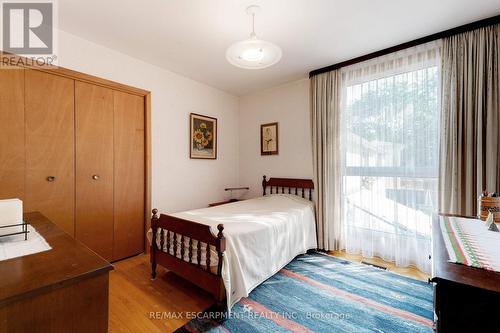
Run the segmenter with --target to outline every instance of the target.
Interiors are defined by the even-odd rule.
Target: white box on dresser
[[[19,199],[5,199],[0,201],[0,236],[8,234],[22,231],[22,226],[9,227],[5,228],[5,226],[19,224],[23,223],[23,202]]]

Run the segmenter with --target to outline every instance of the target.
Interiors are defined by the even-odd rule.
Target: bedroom
[[[500,136],[500,3],[493,1],[448,0],[438,2],[290,0],[256,1],[124,1],[66,0],[62,1],[2,1],[0,81],[0,332],[261,332],[433,332],[500,332],[495,316],[500,297],[500,234],[494,231],[500,219]]]

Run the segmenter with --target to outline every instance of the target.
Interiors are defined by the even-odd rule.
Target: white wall
[[[209,203],[219,201],[227,197],[223,187],[238,185],[238,98],[219,90],[133,58],[123,54],[61,31],[59,35],[58,60],[60,66],[152,91],[152,206],[159,208],[161,212],[172,212],[201,207],[206,207]],[[189,160],[189,116],[191,112],[212,116],[218,118],[218,160]]]
[[[251,188],[246,197],[252,197],[261,195],[261,181],[263,175],[279,177],[308,178],[312,179],[313,175],[309,105],[309,79],[303,79],[274,88],[249,95],[240,98],[240,111],[239,120],[240,184]],[[260,125],[271,122],[279,122],[279,155],[260,156]]]

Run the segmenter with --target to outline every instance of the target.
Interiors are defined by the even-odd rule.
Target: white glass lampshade
[[[279,62],[282,56],[282,51],[278,46],[272,43],[258,39],[255,30],[255,15],[260,12],[260,7],[256,5],[252,5],[246,8],[246,13],[252,16],[252,31],[249,39],[232,44],[226,51],[226,58],[232,65],[246,69],[261,69],[269,67]]]
[[[234,43],[226,50],[226,57],[229,62],[235,66],[247,69],[261,69],[269,67],[279,62],[282,56],[282,51],[278,46],[272,43],[258,39],[254,35],[250,39]]]

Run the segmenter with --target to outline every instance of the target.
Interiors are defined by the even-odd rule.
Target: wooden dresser
[[[108,332],[108,311],[109,271],[113,269],[111,265],[61,229],[39,213],[29,213],[24,216],[32,226],[42,235],[52,248],[48,251],[4,261],[0,261],[0,332],[16,333],[21,332],[86,332]]]
[[[433,269],[431,281],[435,283],[434,296],[434,306],[437,319],[436,329],[438,333],[461,332],[500,333],[500,322],[498,314],[500,307],[500,273],[448,262],[449,257],[442,236],[438,216],[433,221],[432,232],[433,254]]]

